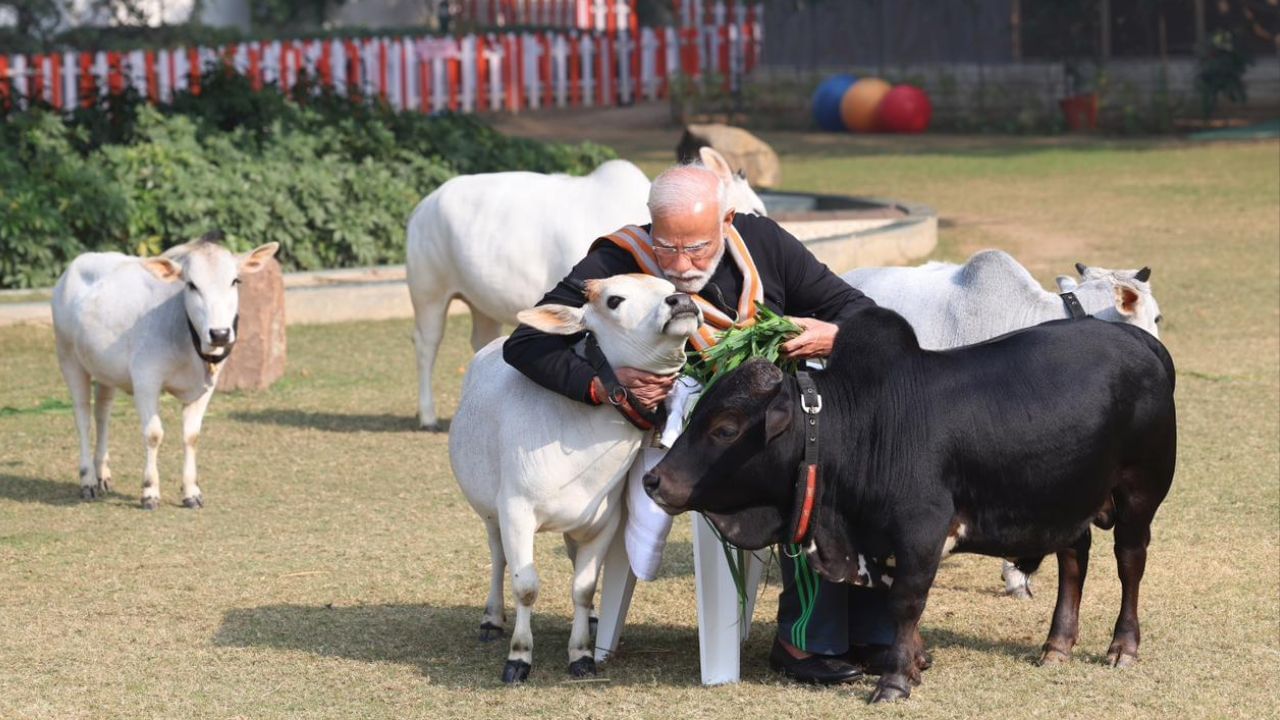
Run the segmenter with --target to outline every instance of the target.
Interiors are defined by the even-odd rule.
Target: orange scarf
[[[732,327],[747,327],[755,323],[757,311],[756,302],[763,302],[763,284],[753,260],[736,228],[730,226],[728,236],[724,238],[727,245],[726,254],[731,257],[743,275],[743,289],[738,302],[737,323],[698,294],[693,294],[692,298],[702,309],[705,322],[690,339],[695,349],[702,351],[715,345],[718,341],[717,330],[726,330]],[[652,238],[642,227],[629,225],[600,239],[612,242],[630,253],[644,273],[658,277],[665,277],[654,252]]]

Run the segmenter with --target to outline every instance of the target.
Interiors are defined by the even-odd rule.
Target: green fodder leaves
[[[717,344],[704,351],[690,353],[690,362],[686,365],[685,374],[700,382],[704,387],[704,392],[725,375],[740,366],[743,362],[755,357],[762,357],[777,365],[787,373],[795,373],[800,362],[783,357],[781,347],[784,343],[801,332],[801,328],[789,319],[772,311],[757,301],[757,315],[755,324],[744,327],[734,327],[719,333]]]

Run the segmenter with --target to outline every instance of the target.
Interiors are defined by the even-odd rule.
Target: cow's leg
[[[516,614],[507,661],[504,667],[502,678],[505,683],[516,683],[524,681],[531,671],[533,644],[531,625],[532,607],[536,601],[539,589],[539,579],[534,564],[534,536],[537,530],[532,509],[524,506],[508,506],[499,511],[503,545],[511,578]]]
[[[164,434],[158,410],[159,402],[159,390],[135,385],[135,404],[139,417],[144,441],[145,461],[143,480],[142,507],[147,510],[154,510],[159,504],[160,493],[157,463],[158,452],[162,442]]]
[[[501,331],[501,323],[494,319],[479,312],[473,305],[469,305],[471,313],[472,326],[470,340],[473,352],[477,352],[499,336]]]
[[[80,496],[82,500],[93,500],[99,496],[98,484],[94,465],[90,439],[91,433],[91,409],[90,405],[92,385],[91,377],[75,359],[60,357],[59,362],[61,371],[70,391],[80,446],[80,453],[78,470],[80,482]]]
[[[1086,576],[1091,542],[1091,532],[1088,528],[1071,547],[1061,550],[1057,554],[1059,569],[1058,595],[1050,631],[1040,659],[1040,664],[1058,664],[1068,662],[1078,637],[1079,608]]]
[[[1140,636],[1138,613],[1139,586],[1145,570],[1147,547],[1149,543],[1151,514],[1132,520],[1122,513],[1115,527],[1115,552],[1120,580],[1122,585],[1122,605],[1115,627],[1112,642],[1108,651],[1108,663],[1114,667],[1127,667],[1137,661]]]
[[[890,611],[895,622],[895,638],[887,671],[882,674],[870,699],[874,703],[885,702],[909,698],[911,685],[920,683],[922,667],[928,664],[919,630],[919,621],[926,603],[928,592],[936,574],[945,537],[945,521],[938,522],[920,521],[905,526],[928,527],[930,523],[944,529],[934,541],[921,542],[914,547],[901,550],[896,553],[896,568],[889,598]]]
[[[579,545],[568,533],[564,533],[563,538],[565,544],[566,552],[571,564],[576,567],[577,557],[577,553]],[[590,631],[594,637],[598,624],[598,618],[596,610],[592,604],[590,608],[590,615],[589,619]]]
[[[449,295],[430,295],[425,290],[410,294],[413,298],[415,321],[414,337],[419,377],[419,422],[422,430],[437,431],[442,429],[436,414],[433,390],[433,371],[447,321],[447,309],[450,299]]]
[[[184,469],[182,478],[183,486],[183,504],[185,508],[196,509],[203,507],[202,493],[197,484],[196,452],[203,418],[214,391],[214,387],[210,387],[204,394],[183,408]]]
[[[574,576],[572,592],[572,599],[574,606],[574,617],[568,646],[569,674],[575,677],[588,677],[596,675],[596,670],[590,623],[590,618],[596,586],[604,559],[618,527],[618,513],[613,513],[606,521],[604,527],[594,536],[578,545],[574,554]]]
[[[99,382],[95,386],[94,416],[97,434],[94,461],[97,474],[97,489],[103,493],[110,491],[111,487],[111,473],[109,467],[108,432],[110,413],[115,392],[115,388],[107,384]]]
[[[492,641],[502,635],[505,622],[505,612],[503,592],[504,578],[506,571],[506,559],[500,527],[496,519],[486,519],[486,527],[491,558],[491,569],[490,588],[480,629],[479,639],[484,642]]]

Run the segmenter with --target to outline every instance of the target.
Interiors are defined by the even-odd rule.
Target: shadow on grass
[[[113,484],[113,489],[104,496],[93,502],[83,502],[79,496],[79,485],[72,481],[60,481],[43,478],[19,476],[7,473],[0,473],[0,498],[23,502],[62,506],[91,505],[98,504],[131,507],[139,510],[138,496],[120,492],[118,475]],[[181,507],[180,503],[166,503]]]
[[[937,628],[930,629],[927,622],[921,626],[921,634],[927,648],[961,647],[986,653],[1004,655],[1014,660],[1025,663],[1034,663],[1040,658],[1040,645],[999,641],[983,636],[978,636]]]
[[[361,606],[277,605],[229,610],[212,640],[219,647],[282,649],[372,663],[397,663],[415,666],[434,684],[455,688],[503,688],[500,677],[508,650],[509,634],[489,643],[478,640],[481,605],[432,607],[421,603]],[[618,653],[601,668],[602,685],[661,684],[676,686],[696,686],[700,682],[696,628],[653,624],[627,624]],[[569,681],[566,651],[571,620],[564,616],[538,613],[535,606],[533,621],[535,656],[531,684],[545,686]],[[770,677],[763,661],[768,646],[760,639],[773,637],[761,623],[744,653],[744,679]],[[508,608],[508,634],[515,614]]]
[[[345,414],[282,409],[267,409],[256,411],[236,411],[228,414],[231,419],[242,422],[275,425],[338,432],[409,432],[418,430],[418,423],[415,417],[390,414]],[[447,421],[443,422],[447,430]]]
[[[7,473],[0,473],[0,498],[23,502],[38,503],[61,506],[80,504],[78,484],[41,478],[20,476]]]

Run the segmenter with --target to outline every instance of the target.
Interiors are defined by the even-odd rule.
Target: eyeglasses
[[[653,248],[655,255],[665,260],[670,260],[681,254],[683,254],[691,260],[698,260],[706,258],[711,254],[714,243],[709,241],[687,246],[682,249],[680,248],[654,243]]]

